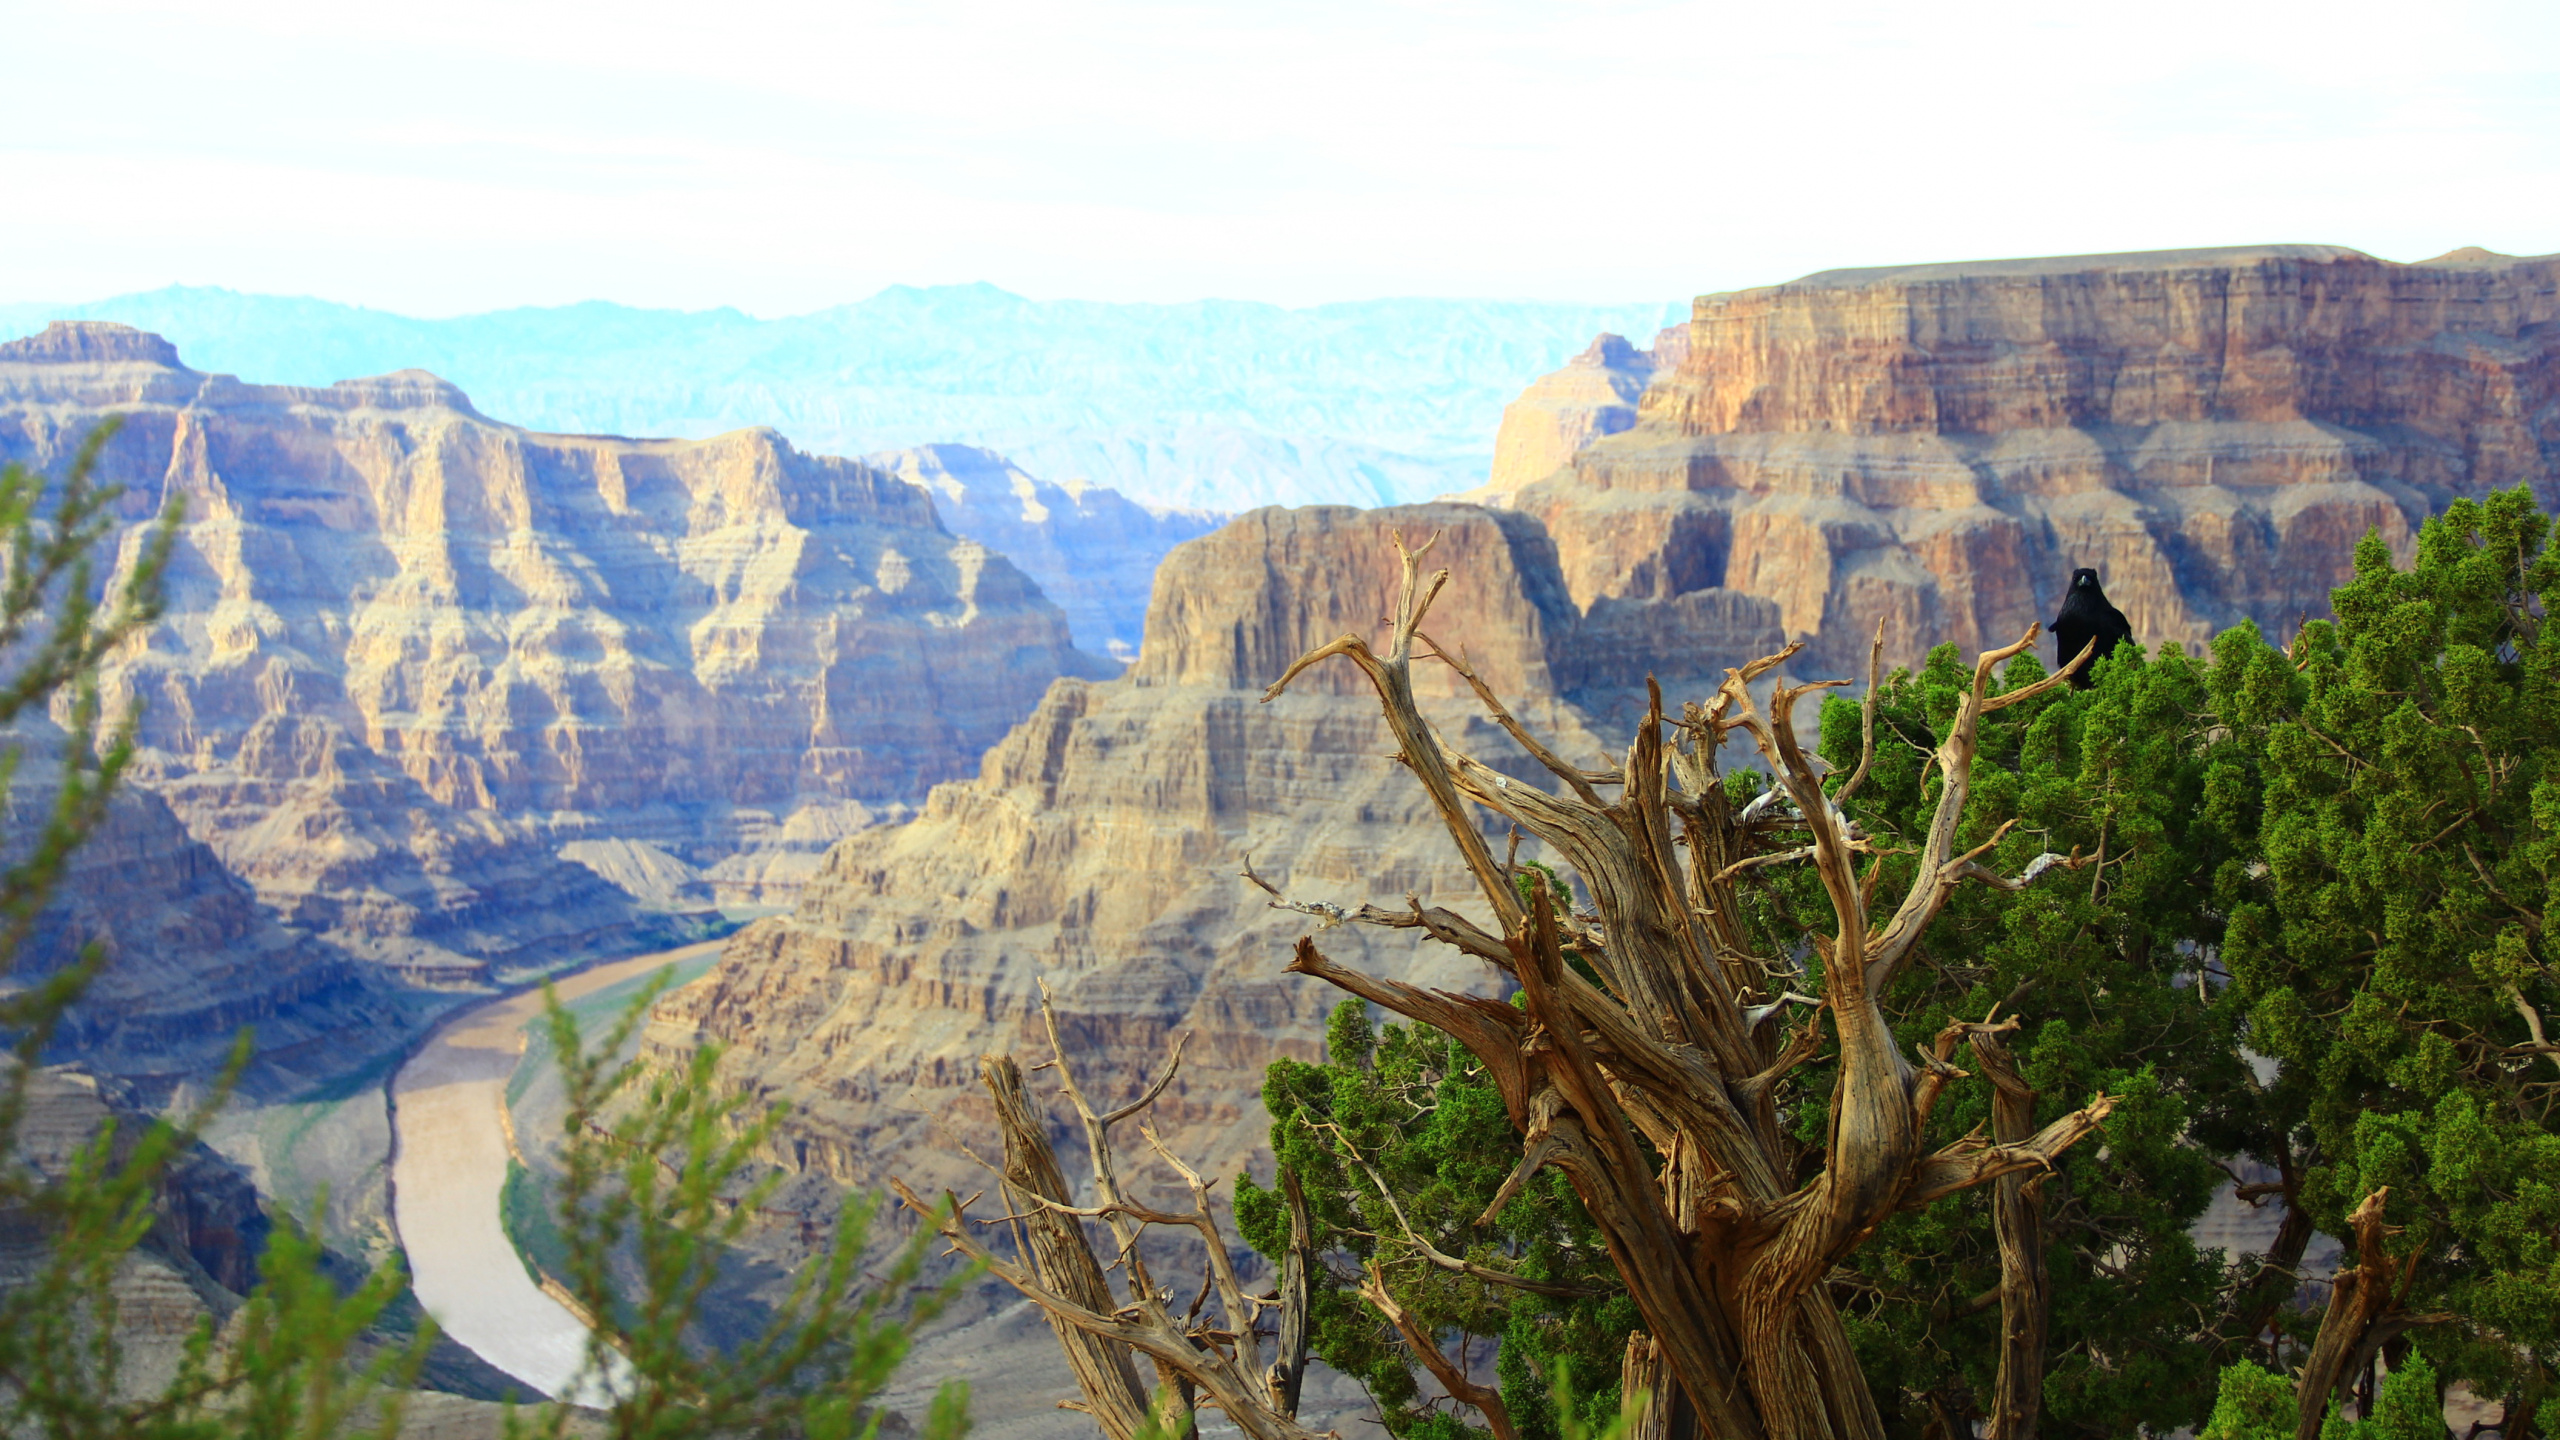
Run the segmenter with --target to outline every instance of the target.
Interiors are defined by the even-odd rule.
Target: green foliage
[[[2334,594],[2335,622],[2315,622],[2283,653],[2245,626],[2217,640],[2213,699],[2230,732],[2215,754],[2227,775],[2218,800],[2255,843],[2256,865],[2225,867],[2216,894],[2230,918],[2226,955],[2254,1048],[2282,1063],[2268,1096],[2282,1139],[2302,1160],[2302,1201],[2324,1230],[2346,1234],[2345,1215],[2370,1191],[2390,1186],[2387,1219],[2403,1229],[2398,1253],[2419,1258],[2408,1308],[2453,1312],[2465,1325],[2421,1335],[2438,1362],[2488,1393],[2541,1394],[2560,1353],[2560,1135],[2552,1127],[2560,1065],[2543,1018],[2560,1012],[2560,975],[2547,918],[2560,858],[2560,648],[2543,643],[2560,579],[2546,519],[2523,489],[2456,504],[2422,529],[2414,567],[2397,571],[2377,538],[2358,547],[2355,579]]]
[[[122,489],[92,484],[96,460],[121,423],[112,418],[88,434],[58,489],[50,514],[42,512],[45,479],[14,464],[0,468],[0,565],[0,651],[15,667],[0,678],[0,731],[62,710],[61,773],[50,813],[0,877],[0,965],[19,985],[0,996],[0,1030],[24,1063],[34,1063],[103,957],[95,945],[62,970],[32,985],[16,973],[26,941],[64,873],[69,857],[104,821],[109,799],[133,752],[133,713],[104,725],[97,673],[104,658],[155,621],[162,610],[160,583],[180,512],[174,501],[115,585],[99,592],[92,552],[111,527]],[[13,1137],[24,1109],[23,1070],[0,1093],[0,1137]],[[0,744],[0,796],[5,796],[24,756],[20,743]]]
[[[2295,1388],[2290,1381],[2247,1361],[2238,1362],[2223,1370],[2213,1411],[2198,1436],[2198,1440],[2293,1440],[2298,1414]]]
[[[1615,1376],[1636,1317],[1594,1228],[1560,1174],[1548,1170],[1525,1185],[1486,1226],[1476,1224],[1520,1153],[1508,1114],[1463,1047],[1424,1026],[1372,1027],[1361,1003],[1347,1000],[1331,1015],[1323,1064],[1279,1060],[1267,1072],[1263,1095],[1278,1163],[1301,1180],[1319,1259],[1311,1284],[1312,1352],[1368,1388],[1392,1436],[1452,1440],[1488,1433],[1439,1403],[1422,1400],[1414,1361],[1394,1331],[1356,1294],[1360,1274],[1374,1259],[1396,1299],[1453,1359],[1482,1361],[1489,1342],[1499,1341],[1496,1369],[1503,1400],[1523,1436],[1567,1440],[1557,1418],[1563,1392],[1550,1390],[1561,1363],[1613,1377],[1608,1389],[1575,1396],[1567,1413],[1570,1426],[1600,1426],[1618,1411]],[[1259,1187],[1249,1175],[1237,1177],[1236,1216],[1246,1242],[1274,1262],[1287,1251],[1290,1221],[1278,1190]],[[1544,1295],[1452,1272],[1425,1259],[1416,1235],[1450,1257],[1537,1282],[1589,1290],[1590,1294]],[[1521,883],[1561,883],[1542,870],[1523,872]]]
[[[568,1099],[554,1213],[566,1284],[595,1323],[579,1391],[608,1401],[605,1428],[617,1440],[667,1440],[724,1433],[788,1433],[811,1440],[841,1440],[876,1428],[879,1413],[866,1409],[907,1355],[917,1328],[938,1313],[965,1275],[909,1304],[933,1231],[923,1226],[866,1289],[856,1292],[876,1201],[849,1197],[824,1255],[798,1269],[758,1335],[723,1352],[701,1347],[692,1334],[721,1267],[782,1176],[748,1179],[754,1156],[769,1143],[784,1111],[749,1115],[744,1100],[722,1096],[714,1078],[718,1052],[705,1048],[672,1069],[622,1057],[667,978],[663,974],[629,1003],[604,1036],[589,1044],[573,1011],[549,997],[545,1030]],[[943,1387],[928,1418],[925,1440],[953,1440],[965,1430],[966,1385],[954,1380]],[[514,1434],[559,1437],[570,1423],[564,1407],[553,1407]],[[638,1293],[624,1293],[614,1277],[618,1257],[637,1257]]]
[[[2333,1406],[2321,1430],[2322,1440],[2444,1440],[2443,1406],[2436,1372],[2422,1356],[2415,1356],[2383,1378],[2370,1419],[2349,1419],[2340,1407]],[[2297,1389],[2291,1381],[2244,1360],[2224,1370],[2213,1411],[2197,1440],[2292,1440],[2297,1428]]]
[[[1612,1387],[1616,1403],[1605,1411],[1605,1423],[1595,1423],[1590,1410],[1576,1390],[1572,1378],[1572,1357],[1558,1354],[1553,1361],[1554,1426],[1559,1440],[1621,1440],[1642,1412],[1650,1396],[1644,1391],[1621,1395]]]
[[[2226,1297],[2223,1266],[2187,1235],[2222,1176],[2213,1161],[2246,1149],[2256,1125],[2233,1013],[2212,984],[2220,928],[2208,905],[2216,869],[2235,855],[2238,837],[2203,804],[2212,781],[2203,741],[2210,728],[2207,668],[2169,646],[2153,657],[2127,646],[2100,667],[2092,690],[2059,689],[1985,717],[1961,846],[1985,844],[2014,822],[1981,863],[2017,877],[2041,854],[2080,858],[2015,893],[1970,885],[1952,900],[1885,1004],[1908,1054],[1925,1049],[1948,1021],[2018,1017],[2009,1046],[2036,1094],[2039,1126],[2098,1091],[2120,1097],[2099,1144],[2074,1146],[2041,1185],[2054,1298],[2042,1429],[2050,1435],[2112,1436],[2194,1425],[2211,1404],[2217,1350],[2196,1334]],[[1964,1192],[1890,1221],[1834,1277],[1847,1325],[1890,1425],[1917,1434],[1930,1406],[1967,1415],[1990,1390],[1997,1363],[1999,1262],[1985,1194]],[[1909,884],[1914,850],[1943,786],[1930,757],[1971,675],[1946,645],[1880,687],[1874,762],[1847,811],[1885,852],[1884,894]],[[1747,893],[1771,953],[1783,953],[1829,925],[1829,907],[1809,872],[1760,869]],[[1827,1129],[1828,1056],[1800,1071],[1785,1103],[1812,1166]],[[1958,1083],[1931,1115],[1929,1144],[1942,1145],[1991,1122],[1988,1084]],[[1822,713],[1822,751],[1842,777],[1859,764],[1859,707],[1836,699]],[[2005,691],[2043,678],[2032,656],[2019,656],[1999,681]]]
[[[2334,1407],[2322,1429],[2322,1440],[2444,1440],[2447,1435],[2436,1373],[2423,1356],[2413,1355],[2406,1363],[2383,1378],[2371,1417],[2361,1421],[2347,1420]]]
[[[385,1271],[344,1295],[322,1275],[319,1244],[291,1223],[274,1227],[261,1266],[261,1283],[219,1345],[210,1315],[185,1340],[173,1374],[155,1387],[132,1375],[117,1328],[122,1313],[116,1285],[154,1230],[154,1207],[171,1166],[192,1148],[197,1125],[221,1102],[248,1053],[245,1035],[207,1104],[188,1116],[128,1130],[112,1119],[64,1156],[30,1155],[19,1141],[50,1038],[106,958],[95,944],[49,975],[21,974],[24,946],[77,848],[103,824],[114,789],[131,759],[134,713],[106,716],[97,679],[101,662],[161,614],[160,582],[179,517],[174,503],[106,585],[95,574],[94,552],[114,521],[120,490],[91,483],[97,457],[118,428],[112,419],[89,434],[45,509],[46,481],[14,464],[0,470],[0,650],[14,666],[0,681],[0,724],[24,736],[50,710],[62,720],[60,775],[49,810],[29,833],[8,836],[13,861],[0,876],[0,967],[14,983],[0,998],[0,1029],[12,1046],[0,1087],[0,1219],[37,1241],[29,1265],[0,1296],[0,1428],[16,1435],[182,1440],[239,1435],[310,1437],[380,1433],[397,1425],[396,1406],[378,1406],[381,1387],[410,1373],[417,1351],[379,1350],[362,1359],[357,1341],[402,1287],[397,1271]],[[0,794],[16,775],[24,750],[15,742],[0,751]]]

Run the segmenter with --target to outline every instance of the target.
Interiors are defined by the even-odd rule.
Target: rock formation
[[[0,348],[0,458],[51,469],[107,414],[125,417],[101,470],[128,487],[122,561],[138,553],[141,526],[166,498],[187,504],[165,621],[111,675],[112,696],[146,700],[140,775],[197,837],[287,920],[427,979],[453,980],[636,939],[632,897],[557,851],[580,839],[645,840],[692,866],[714,868],[760,837],[797,841],[803,853],[973,765],[1056,677],[1106,668],[1071,648],[1063,616],[1003,557],[943,529],[924,493],[861,463],[801,453],[768,429],[687,441],[537,434],[482,418],[455,388],[417,370],[314,389],[252,385],[187,369],[160,338],[109,324],[62,324]],[[730,878],[750,891],[774,875],[751,864]]]
[[[51,1051],[105,1073],[162,1085],[220,1069],[240,1028],[254,1026],[262,1063],[249,1079],[255,1092],[288,1075],[324,1073],[364,1047],[366,1034],[398,1011],[397,1001],[374,990],[344,955],[306,934],[279,924],[206,845],[190,836],[158,795],[131,786],[112,799],[105,824],[71,857],[51,905],[39,914],[2,985],[26,987],[74,963],[91,942],[103,948],[106,962],[59,1028]],[[0,860],[20,860],[57,793],[60,734],[35,725],[4,737],[23,754],[4,794],[6,842]]]
[[[1801,669],[1852,674],[1879,618],[1897,662],[1940,638],[1973,647],[2012,639],[2029,621],[2050,619],[2073,567],[2094,566],[2144,642],[2193,641],[2247,617],[2281,635],[2321,612],[2367,528],[2405,548],[2423,516],[2458,496],[2527,481],[2560,503],[2560,257],[2517,259],[2474,250],[2403,266],[2335,247],[2281,246],[1823,272],[1786,285],[1699,298],[1682,360],[1657,370],[1633,427],[1608,434],[1620,403],[1585,361],[1524,395],[1522,406],[1586,407],[1544,424],[1548,435],[1593,432],[1568,465],[1519,487],[1510,502],[1547,524],[1576,604],[1734,592],[1775,604],[1784,632],[1813,646]]]
[[[1506,496],[1564,466],[1591,440],[1632,428],[1637,422],[1637,405],[1658,364],[1655,353],[1636,349],[1619,335],[1603,334],[1565,366],[1533,383],[1505,409],[1497,435],[1487,497]]]
[[[1172,552],[1159,572],[1139,660],[1121,680],[1062,680],[969,779],[936,788],[918,820],[841,843],[793,912],[741,931],[711,974],[662,1003],[652,1037],[667,1048],[718,1040],[729,1075],[751,1091],[794,1103],[781,1161],[844,1183],[875,1184],[892,1169],[916,1181],[963,1178],[953,1141],[986,1138],[976,1056],[993,1048],[1041,1056],[1036,980],[1048,981],[1088,1074],[1124,1091],[1160,1060],[1168,1035],[1192,1031],[1182,1077],[1160,1112],[1189,1154],[1232,1165],[1260,1143],[1259,1072],[1274,1055],[1314,1055],[1333,993],[1281,971],[1307,916],[1273,910],[1239,875],[1246,859],[1296,900],[1346,904],[1460,900],[1447,839],[1392,752],[1375,697],[1347,667],[1319,667],[1267,706],[1258,696],[1303,650],[1350,629],[1372,632],[1393,600],[1395,531],[1418,543],[1439,531],[1432,559],[1454,571],[1428,632],[1471,662],[1535,732],[1565,754],[1595,762],[1605,747],[1556,696],[1567,684],[1578,624],[1541,531],[1525,516],[1441,504],[1367,512],[1329,508],[1255,511]],[[1424,666],[1417,675],[1447,732],[1480,757],[1511,756],[1524,783],[1531,770],[1449,670]],[[1330,930],[1338,957],[1440,984],[1466,980],[1409,935]]]
[[[1126,662],[1136,656],[1156,566],[1173,546],[1213,530],[1228,517],[1214,512],[1138,504],[1114,490],[1082,480],[1042,481],[992,450],[946,443],[868,456],[864,462],[921,486],[931,494],[938,515],[949,530],[1010,558],[1065,612],[1077,647]]]

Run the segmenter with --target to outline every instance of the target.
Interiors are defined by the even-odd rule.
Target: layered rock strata
[[[1127,662],[1137,654],[1156,566],[1173,546],[1218,528],[1228,517],[1214,512],[1141,504],[1111,489],[1082,480],[1042,481],[994,451],[947,443],[866,456],[868,463],[926,489],[947,528],[1010,558],[1065,612],[1078,648]]]
[[[1852,674],[1879,619],[1898,662],[1940,640],[1995,645],[2052,614],[2073,568],[2095,566],[2143,641],[2195,641],[2246,618],[2282,635],[2320,613],[2366,529],[2404,549],[2422,518],[2455,498],[2524,482],[2560,503],[2560,257],[2520,259],[2470,251],[2403,266],[2335,247],[2282,246],[1841,271],[1696,301],[1684,358],[1657,371],[1629,428],[1606,434],[1615,398],[1588,409],[1593,436],[1563,467],[1518,489],[1510,502],[1546,523],[1578,605],[1733,591],[1773,603],[1785,632],[1813,647],[1801,668]],[[1596,382],[1583,365],[1541,386],[1581,394]]]
[[[1439,538],[1429,560],[1454,574],[1425,629],[1445,648],[1460,652],[1551,746],[1587,764],[1606,748],[1558,693],[1567,687],[1579,626],[1542,531],[1526,517],[1464,506],[1256,511],[1171,553],[1158,575],[1139,661],[1116,682],[1061,681],[968,780],[937,787],[916,821],[839,844],[792,914],[741,931],[711,974],[661,1004],[653,1040],[674,1049],[717,1040],[727,1074],[749,1092],[794,1104],[779,1161],[848,1184],[963,1178],[956,1142],[986,1138],[976,1057],[992,1049],[1046,1058],[1037,983],[1047,982],[1088,1082],[1125,1097],[1178,1033],[1191,1033],[1181,1078],[1162,1104],[1170,1137],[1192,1157],[1233,1165],[1260,1142],[1259,1073],[1275,1055],[1313,1056],[1334,991],[1281,971],[1308,916],[1274,910],[1238,876],[1247,861],[1300,901],[1470,904],[1463,868],[1412,777],[1388,758],[1395,748],[1366,680],[1343,661],[1314,668],[1269,705],[1260,694],[1300,653],[1348,630],[1375,635],[1394,602],[1395,537]],[[1481,984],[1481,970],[1400,933],[1341,926],[1323,936],[1336,958],[1430,984]],[[1421,664],[1415,681],[1452,741],[1532,784],[1531,768],[1446,667]]]
[[[278,922],[208,846],[190,836],[160,796],[129,786],[112,799],[104,824],[70,856],[51,903],[32,924],[0,988],[31,986],[73,964],[94,943],[105,961],[56,1032],[52,1051],[109,1074],[166,1083],[219,1070],[241,1028],[254,1028],[262,1063],[251,1088],[263,1089],[283,1072],[325,1072],[397,1010],[341,952]],[[0,861],[18,862],[56,803],[60,736],[28,726],[1,738],[22,752],[6,791]]]
[[[60,324],[0,348],[0,457],[51,470],[107,415],[123,416],[102,476],[126,485],[122,562],[139,554],[142,526],[165,501],[183,500],[187,515],[168,577],[169,616],[114,669],[111,696],[145,701],[141,774],[192,832],[287,920],[416,973],[456,978],[634,939],[645,918],[629,894],[557,851],[576,840],[645,840],[692,867],[715,867],[758,837],[797,840],[802,853],[970,768],[1057,676],[1109,668],[1072,648],[1063,616],[1004,558],[942,528],[925,493],[868,465],[799,452],[769,429],[691,441],[537,434],[486,419],[453,387],[417,370],[319,388],[260,386],[188,370],[165,341],[118,325]],[[750,864],[739,884],[756,891],[772,877]]]

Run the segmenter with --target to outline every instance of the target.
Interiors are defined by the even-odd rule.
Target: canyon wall
[[[2055,610],[2072,568],[2096,567],[2142,640],[2195,642],[2245,618],[2286,635],[2348,574],[2351,545],[2370,527],[2404,552],[2419,522],[2455,497],[2526,482],[2560,504],[2560,257],[2521,259],[2472,250],[2404,266],[2334,247],[2281,246],[1825,272],[1783,285],[1699,298],[1681,359],[1656,371],[1633,425],[1612,434],[1603,418],[1568,464],[1498,495],[1548,526],[1577,604],[1731,591],[1774,603],[1786,634],[1812,645],[1799,670],[1851,675],[1879,619],[1898,662],[1943,639],[1971,648],[2005,642]],[[1571,366],[1557,385],[1591,387]],[[1623,403],[1591,395],[1595,417]]]
[[[1542,531],[1525,517],[1465,505],[1360,510],[1259,510],[1171,552],[1157,578],[1140,658],[1125,677],[1104,683],[1063,679],[968,779],[936,788],[917,820],[839,844],[793,913],[742,930],[712,973],[662,1003],[651,1036],[663,1048],[718,1041],[727,1074],[750,1093],[793,1103],[780,1161],[845,1184],[966,1178],[956,1142],[988,1143],[976,1058],[989,1049],[1047,1058],[1038,1020],[1038,981],[1054,992],[1068,1042],[1094,1088],[1125,1098],[1179,1032],[1191,1032],[1182,1077],[1163,1103],[1168,1135],[1192,1157],[1231,1167],[1261,1143],[1260,1071],[1274,1056],[1317,1054],[1323,1015],[1342,997],[1322,983],[1282,973],[1294,938],[1318,922],[1273,908],[1238,875],[1246,862],[1301,902],[1467,903],[1471,885],[1413,778],[1388,758],[1395,748],[1367,682],[1348,662],[1327,662],[1268,705],[1259,696],[1297,655],[1350,629],[1375,635],[1394,602],[1397,531],[1453,572],[1427,630],[1476,669],[1552,747],[1586,764],[1611,748],[1564,702],[1579,624]],[[1335,958],[1426,984],[1482,985],[1484,968],[1406,933],[1337,926],[1321,937]],[[1417,664],[1416,685],[1451,741],[1529,783],[1533,770],[1444,666]]]
[[[1638,419],[1638,402],[1659,365],[1667,363],[1653,351],[1639,350],[1619,335],[1604,334],[1562,368],[1536,381],[1504,409],[1496,440],[1486,497],[1505,496],[1570,464],[1574,456],[1592,440],[1633,428]],[[1474,499],[1474,491],[1454,498]]]
[[[102,948],[106,963],[62,1021],[48,1054],[159,1088],[220,1070],[240,1028],[255,1027],[261,1062],[246,1079],[252,1093],[265,1093],[295,1075],[324,1075],[370,1042],[371,1031],[403,1014],[397,998],[378,991],[346,956],[309,935],[279,924],[206,845],[190,836],[160,796],[129,786],[112,799],[102,826],[70,857],[51,904],[36,917],[2,986],[29,986],[70,966],[91,943]],[[22,758],[0,797],[6,816],[0,863],[21,861],[57,801],[61,736],[47,725],[23,723],[1,737]]]
[[[830,842],[971,768],[1058,676],[1117,670],[1072,648],[1064,616],[1005,558],[943,529],[925,492],[867,465],[799,452],[769,429],[691,441],[538,434],[486,419],[453,387],[417,370],[318,388],[251,385],[187,369],[165,341],[118,325],[60,324],[0,348],[0,457],[54,472],[106,416],[123,417],[100,474],[126,486],[118,565],[139,555],[146,521],[170,499],[187,507],[168,577],[169,613],[110,673],[110,698],[144,702],[140,780],[278,916],[355,954],[440,984],[643,940],[655,922],[630,894],[557,852],[581,840],[640,841],[749,895],[781,889]]]

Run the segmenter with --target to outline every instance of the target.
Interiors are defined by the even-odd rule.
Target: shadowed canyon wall
[[[1007,557],[1037,582],[1043,593],[1064,611],[1079,649],[1127,662],[1137,654],[1155,568],[1173,546],[1218,528],[1229,516],[1211,511],[1143,505],[1111,489],[1080,480],[1060,482],[1039,479],[994,450],[945,443],[868,456],[863,461],[926,489],[946,527]]]

